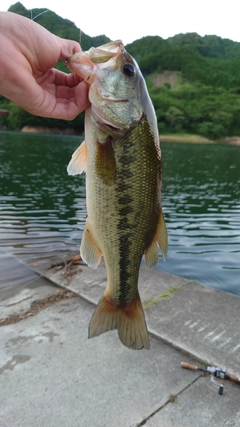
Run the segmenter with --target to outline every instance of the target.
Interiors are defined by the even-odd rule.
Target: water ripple
[[[165,264],[160,256],[157,268],[211,286],[240,295],[240,165],[240,148],[227,146],[176,144],[164,143],[162,147],[163,167],[163,209],[169,236],[169,250]],[[79,139],[75,137],[39,136],[0,133],[1,168],[0,173],[0,226],[1,246],[4,251],[15,255],[27,263],[54,255],[65,254],[72,251],[78,252],[86,217],[85,184],[85,176],[69,177],[66,172],[66,166],[73,152],[79,144]]]

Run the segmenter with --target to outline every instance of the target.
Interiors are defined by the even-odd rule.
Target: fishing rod
[[[206,368],[208,369],[199,368],[198,366],[190,364],[185,362],[181,362],[181,364],[182,368],[183,368],[195,371],[202,371],[200,372],[211,374],[211,381],[220,388],[219,389],[218,391],[219,395],[222,395],[223,393],[224,386],[215,381],[214,377],[226,380],[229,380],[240,384],[240,378],[237,377],[229,374],[224,370],[218,367],[210,366]]]

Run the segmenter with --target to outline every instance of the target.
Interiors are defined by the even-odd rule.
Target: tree
[[[179,109],[175,107],[170,107],[165,116],[165,120],[167,125],[169,126],[171,130],[176,131],[176,132],[183,129],[184,124],[185,120],[184,113]]]

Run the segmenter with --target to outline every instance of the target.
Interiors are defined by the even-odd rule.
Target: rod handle
[[[235,382],[240,383],[240,378],[237,377],[232,375],[229,375],[229,380]]]
[[[198,367],[195,365],[190,364],[185,362],[181,362],[181,367],[187,369],[194,370],[194,371],[198,370]]]

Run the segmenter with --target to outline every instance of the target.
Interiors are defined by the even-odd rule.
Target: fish
[[[90,267],[97,268],[103,256],[107,273],[107,286],[103,295],[98,304],[89,324],[89,339],[112,329],[117,329],[120,341],[130,349],[149,349],[150,345],[145,316],[138,289],[139,271],[143,255],[147,266],[152,267],[158,262],[160,248],[165,259],[168,246],[168,237],[162,210],[161,198],[162,166],[160,144],[156,115],[144,78],[136,61],[126,50],[121,40],[117,40],[98,47],[92,47],[88,51],[76,53],[66,60],[67,67],[89,84],[89,100],[91,105],[85,112],[85,140],[73,154],[67,169],[69,175],[86,174],[86,194],[87,216],[80,247],[81,258]]]

